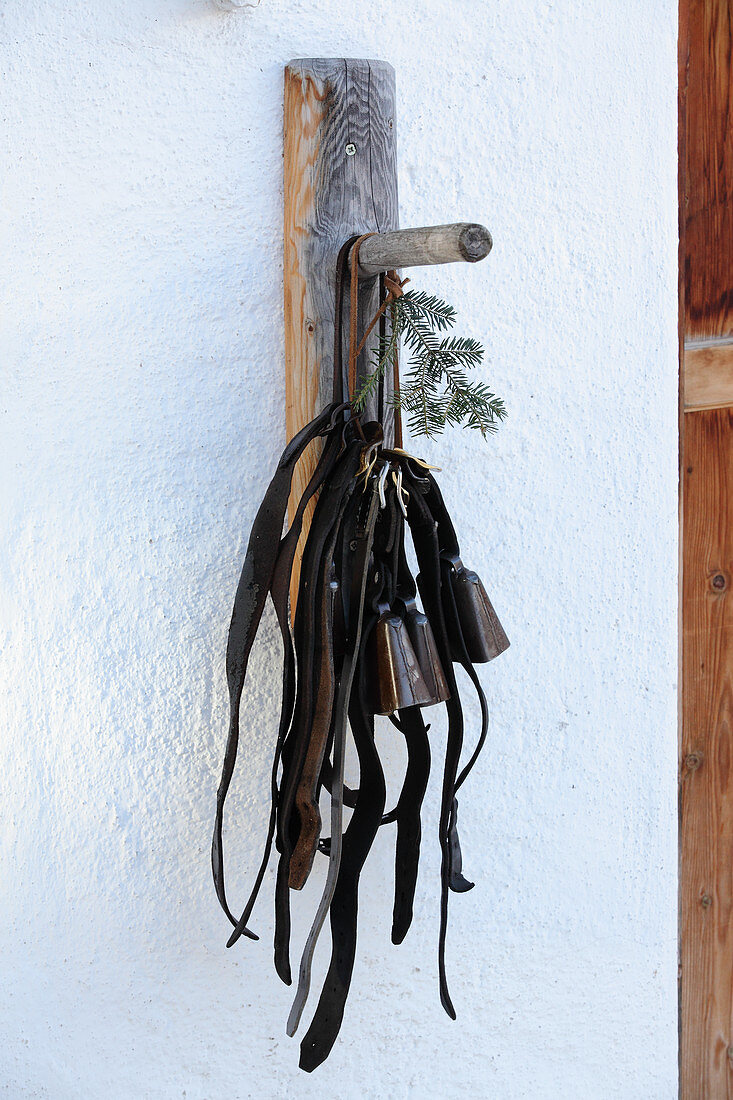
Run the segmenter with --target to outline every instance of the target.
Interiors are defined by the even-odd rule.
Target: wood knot
[[[685,766],[688,770],[693,771],[697,769],[701,766],[703,759],[702,754],[696,751],[688,754],[685,758]]]
[[[721,573],[717,573],[712,578],[711,583],[713,588],[717,591],[723,591],[727,587],[727,583],[725,575]]]
[[[712,904],[712,896],[706,893],[702,895],[701,900],[701,904],[704,909],[709,908]]]

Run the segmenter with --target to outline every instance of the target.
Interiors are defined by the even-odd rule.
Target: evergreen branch
[[[401,299],[413,318],[422,320],[428,327],[441,331],[454,325],[457,316],[453,307],[438,298],[423,291],[412,290],[405,293]]]
[[[377,389],[388,366],[393,363],[401,341],[410,353],[405,374],[398,391],[390,396],[390,404],[407,415],[407,423],[412,434],[433,437],[440,434],[447,425],[458,424],[480,432],[484,438],[497,430],[499,424],[506,416],[505,404],[483,382],[470,379],[467,373],[481,364],[485,355],[483,346],[473,338],[436,335],[455,325],[456,315],[454,308],[435,296],[419,291],[409,291],[393,301],[390,306],[391,324],[388,336],[379,340],[373,356],[374,369],[366,376],[352,402],[357,411],[361,411]]]
[[[369,399],[376,391],[389,365],[393,363],[398,351],[402,328],[402,324],[397,307],[397,303],[393,301],[390,308],[391,322],[389,334],[384,338],[380,336],[374,354],[375,368],[366,376],[351,402],[357,412],[362,411],[365,407]]]

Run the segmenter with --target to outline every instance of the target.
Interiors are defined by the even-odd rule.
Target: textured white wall
[[[0,1092],[9,1097],[88,1098],[335,1097],[656,1098],[676,1095],[675,669],[676,657],[676,5],[674,0],[464,0],[414,0],[366,5],[335,0],[263,0],[258,8],[227,13],[208,0],[135,0],[94,5],[73,0],[28,0],[2,9],[3,244],[1,549]],[[445,468],[441,481],[458,520],[467,561],[482,574],[514,644],[484,675],[494,717],[489,745],[461,801],[466,868],[477,889],[453,900],[449,960],[458,1023],[444,1016],[437,997],[437,781],[431,785],[415,926],[401,949],[389,945],[391,848],[383,836],[364,877],[359,955],[342,1035],[329,1062],[311,1078],[297,1071],[297,1046],[283,1035],[290,996],[271,970],[269,890],[254,919],[263,940],[225,951],[228,928],[212,893],[208,849],[226,722],[223,658],[229,614],[250,523],[284,439],[281,240],[282,66],[292,56],[384,57],[397,67],[402,224],[474,219],[490,225],[496,249],[481,267],[416,273],[414,281],[461,305],[462,330],[484,338],[491,355],[487,375],[509,404],[510,421],[487,446],[460,432],[423,451]],[[277,701],[277,647],[270,619],[247,711],[254,719],[228,829],[235,898],[249,880],[264,827],[268,761]],[[401,761],[383,737],[394,787]]]

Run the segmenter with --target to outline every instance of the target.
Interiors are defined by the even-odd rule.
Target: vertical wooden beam
[[[689,68],[687,82],[685,224],[686,338],[700,340],[731,337],[733,333],[733,63],[731,53],[733,42],[733,0],[689,0]]]
[[[730,591],[733,560],[733,410],[712,406],[730,401],[731,393],[727,380],[733,324],[733,94],[733,0],[680,0],[680,299],[683,417],[681,428],[682,576],[680,791],[680,1100],[733,1098],[733,610]]]
[[[352,235],[398,228],[396,163],[395,80],[393,67],[382,61],[343,59],[306,59],[290,61],[285,70],[284,127],[284,280],[287,434],[290,438],[332,398],[335,264],[340,245]],[[295,470],[292,500],[298,501],[317,463],[318,449],[313,444]],[[360,308],[363,315],[372,315],[378,305],[378,279],[362,282]],[[299,549],[290,599],[294,608],[299,574]],[[378,335],[376,331],[360,362],[362,371],[367,363]]]
[[[686,415],[684,482],[685,486],[683,612],[683,708],[680,797],[681,917],[681,1069],[681,1100],[733,1098],[733,591],[733,410],[722,409]]]
[[[682,683],[684,671],[683,637],[684,615],[683,605],[684,563],[684,518],[685,500],[683,472],[685,443],[684,335],[685,327],[685,220],[687,93],[687,77],[689,30],[688,24],[690,0],[679,0],[678,43],[678,307],[678,417],[679,430],[678,451],[678,649],[678,760],[682,758],[683,744],[683,694]],[[678,804],[678,998],[678,1079],[680,1100],[682,1096],[683,1048],[685,1041],[682,1017],[682,913],[683,875],[682,846],[683,830],[681,789]]]

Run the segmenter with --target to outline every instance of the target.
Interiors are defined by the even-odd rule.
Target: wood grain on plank
[[[733,1099],[733,591],[733,411],[725,409],[688,414],[685,429],[685,515],[683,545],[683,670],[680,803],[680,912],[681,1100]]]
[[[733,335],[733,67],[731,59],[733,44],[733,0],[689,0],[687,7],[688,40],[689,44],[686,77],[685,188],[683,199],[685,226],[685,331],[688,338],[705,339]]]
[[[733,341],[719,341],[721,342],[699,344],[687,343],[684,350],[684,403],[686,412],[733,406]]]
[[[284,132],[284,281],[287,437],[291,437],[332,399],[335,273],[335,263],[340,246],[352,235],[398,228],[398,214],[395,145],[395,84],[393,67],[381,61],[344,59],[308,59],[291,61],[285,68]],[[317,463],[318,445],[313,443],[295,470],[290,517]],[[378,280],[362,283],[360,295],[361,324],[372,316],[378,306]],[[293,573],[291,604],[295,606],[302,548],[314,505],[309,506]],[[360,357],[360,372],[369,365],[378,335],[376,330]],[[391,431],[391,412],[384,420],[387,434]],[[375,416],[374,406],[366,414]]]

